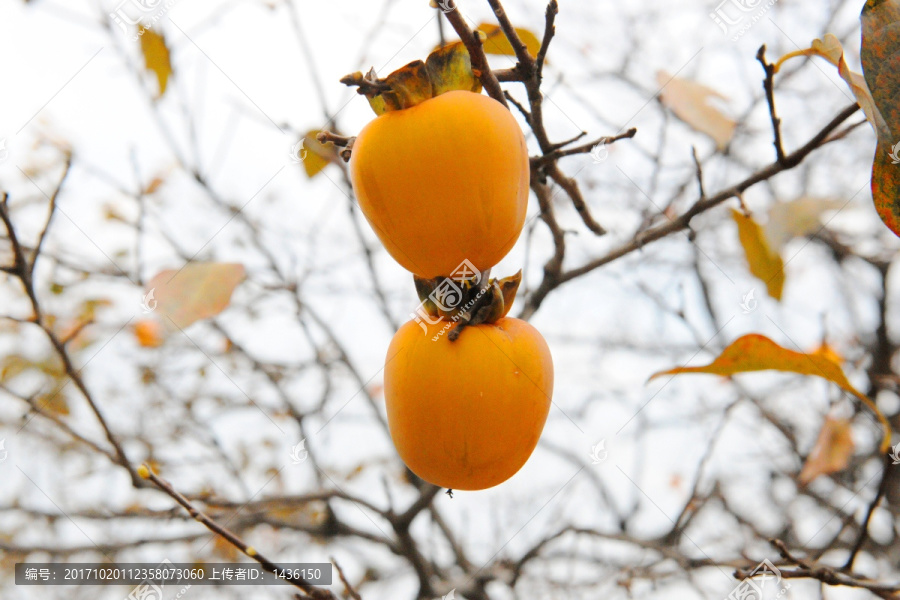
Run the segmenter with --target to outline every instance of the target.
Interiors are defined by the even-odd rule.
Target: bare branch
[[[481,81],[484,88],[490,96],[508,108],[503,92],[496,77],[490,67],[484,51],[482,41],[471,29],[466,23],[460,11],[454,6],[453,10],[443,13],[454,29],[468,50],[473,70]]]
[[[188,512],[192,518],[204,525],[208,529],[223,538],[247,556],[256,561],[268,572],[287,571],[271,561],[228,529],[213,520],[197,508],[170,484],[155,474],[148,465],[142,464],[140,474],[151,481],[158,488],[172,498]],[[306,596],[315,600],[337,600],[333,593],[329,590],[307,583],[304,579],[295,577],[290,574],[285,574],[284,579],[302,590]]]
[[[756,57],[762,66],[765,72],[764,87],[773,131],[774,139],[773,143],[776,151],[776,159],[779,164],[783,164],[786,158],[781,135],[781,121],[776,112],[774,94],[774,76],[775,70],[774,65],[768,63],[765,57],[766,47],[764,43],[758,50]]]

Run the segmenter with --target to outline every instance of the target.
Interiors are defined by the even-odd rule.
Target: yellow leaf
[[[888,126],[872,95],[862,74],[850,70],[842,56],[838,69],[839,75],[843,78],[850,88],[857,100],[867,119],[874,128],[880,139],[889,139]]]
[[[80,307],[79,319],[86,321],[93,320],[96,314],[97,308],[108,308],[114,305],[112,301],[106,298],[89,298],[82,303]]]
[[[823,226],[821,217],[826,211],[840,210],[847,202],[834,199],[807,197],[801,197],[787,202],[779,202],[772,205],[768,211],[768,219],[763,229],[770,248],[776,252],[780,251],[789,240],[798,237],[803,237],[818,232]]]
[[[870,1],[866,3],[861,14],[862,34],[861,61],[866,75],[851,71],[845,61],[843,49],[838,39],[830,33],[813,41],[810,48],[785,54],[776,64],[776,69],[785,61],[796,56],[821,56],[837,67],[839,74],[846,82],[876,133],[878,142],[872,168],[871,189],[877,213],[890,230],[900,237],[900,177],[897,173],[894,158],[899,149],[894,138],[900,129],[900,112],[896,99],[900,86],[896,65],[900,47],[900,4],[896,0]]]
[[[762,228],[750,217],[745,215],[739,211],[732,209],[732,215],[738,227],[739,238],[747,259],[751,273],[765,283],[769,295],[780,302],[785,278],[784,273],[784,264],[779,254],[771,249]]]
[[[81,350],[89,346],[93,343],[93,338],[90,333],[90,325],[92,318],[79,317],[79,318],[68,323],[59,333],[59,337],[63,340],[65,340],[67,345],[71,350],[76,351]]]
[[[843,56],[843,50],[842,45],[837,37],[827,32],[823,39],[814,39],[811,45],[810,51],[824,58],[830,62],[835,66],[839,66],[841,60]]]
[[[155,371],[149,368],[143,367],[141,370],[141,378],[142,384],[146,385],[150,385],[156,381],[156,375]]]
[[[111,221],[115,221],[128,224],[129,222],[127,218],[112,204],[106,203],[103,207],[103,215],[104,219]]]
[[[825,421],[814,446],[806,460],[799,475],[799,482],[801,486],[805,486],[820,475],[837,472],[845,469],[854,450],[854,444],[851,433],[850,421],[845,419],[838,419],[828,416]]]
[[[145,67],[150,71],[155,72],[158,82],[158,97],[162,97],[166,90],[168,79],[172,72],[169,51],[162,35],[157,33],[150,29],[142,28],[139,32],[141,44],[141,48],[145,59]]]
[[[66,416],[70,414],[70,411],[67,399],[61,390],[53,393],[40,395],[34,401],[37,408],[42,411],[51,413],[60,416]]]
[[[180,270],[165,270],[157,274],[147,285],[146,294],[153,292],[152,297],[157,304],[149,304],[174,323],[179,328],[184,328],[198,320],[215,316],[224,310],[230,303],[232,292],[245,277],[245,270],[243,265],[235,263],[189,263]]]
[[[148,195],[155,193],[164,182],[164,178],[158,176],[153,179],[150,182],[144,190],[143,194]]]
[[[497,25],[489,23],[481,23],[475,29],[479,30],[486,34],[486,39],[483,40],[484,51],[488,54],[501,55],[508,55],[515,56],[515,51],[500,27]],[[541,42],[537,35],[528,29],[520,28],[514,28],[519,38],[525,45],[528,52],[532,57],[536,57],[541,46]]]
[[[709,102],[715,98],[726,100],[727,98],[715,90],[701,84],[673,76],[661,70],[657,72],[657,81],[662,91],[660,95],[662,103],[673,111],[675,115],[694,129],[711,137],[719,150],[724,149],[733,137],[736,125],[735,121],[723,114]]]
[[[315,137],[321,130],[312,130],[307,132],[302,141],[303,148],[300,155],[307,177],[311,178],[323,170],[335,157],[334,147],[333,143],[322,144]]]
[[[885,431],[881,446],[883,453],[890,447],[891,428],[886,419],[870,399],[855,388],[847,379],[841,367],[822,352],[815,352],[811,354],[797,352],[784,348],[765,336],[757,334],[749,334],[739,338],[731,344],[709,365],[694,367],[680,367],[654,373],[650,379],[663,375],[673,375],[687,373],[700,373],[730,376],[740,373],[772,370],[821,377],[834,383],[857,398],[877,416]]]
[[[213,547],[212,545],[213,554],[224,559],[229,562],[237,562],[239,555],[239,551],[234,545],[225,538],[220,535],[216,534],[213,541]]]
[[[345,475],[345,480],[349,481],[354,479],[364,471],[366,464],[362,463],[356,466],[355,468]]]
[[[813,351],[813,353],[824,357],[839,365],[844,362],[843,356],[834,348],[826,342],[823,342],[820,346]]]
[[[776,72],[786,60],[799,56],[820,56],[838,68],[838,73],[847,84],[863,111],[867,119],[880,137],[889,136],[887,125],[876,105],[865,79],[860,73],[851,71],[846,62],[842,46],[837,37],[829,33],[821,39],[814,39],[809,48],[791,52],[781,57],[775,64]]]
[[[5,356],[0,360],[0,384],[8,382],[32,367],[31,362],[23,356],[16,354]]]
[[[62,363],[56,354],[51,354],[40,360],[34,361],[17,354],[13,354],[0,358],[0,383],[5,383],[10,381],[24,373],[32,370],[37,371],[53,379],[60,379],[66,376],[65,369]]]

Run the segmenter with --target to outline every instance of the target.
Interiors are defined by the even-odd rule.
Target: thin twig
[[[471,29],[466,23],[460,11],[455,7],[451,11],[443,13],[452,26],[469,52],[472,69],[480,79],[484,88],[490,96],[508,108],[503,92],[496,77],[490,67],[484,51],[482,41]]]
[[[889,454],[884,454],[883,458],[881,478],[876,494],[868,506],[866,514],[860,527],[860,531],[847,560],[842,569],[844,571],[849,571],[853,566],[855,559],[868,537],[868,528],[872,514],[886,493],[890,479],[889,474],[893,461]]]
[[[585,200],[576,181],[563,173],[556,162],[552,162],[544,166],[544,169],[547,173],[559,186],[563,188],[571,200],[576,210],[587,228],[597,235],[603,235],[607,232],[592,216]]]
[[[525,78],[530,77],[535,67],[535,60],[529,53],[525,44],[519,37],[506,12],[499,0],[487,0],[492,9],[505,36],[509,42],[519,62],[518,67],[523,73]]]
[[[555,34],[555,18],[559,11],[558,0],[550,0],[545,11],[545,27],[541,45],[535,60],[535,79],[540,82],[550,43]]]
[[[551,147],[555,150],[560,149],[572,144],[581,139],[587,135],[587,131],[582,131],[577,134],[566,140],[559,142],[553,143]]]
[[[668,220],[663,224],[644,231],[633,239],[598,258],[558,275],[554,280],[545,280],[532,293],[522,311],[521,318],[527,318],[535,312],[549,293],[561,285],[642,248],[647,244],[687,228],[694,217],[714,207],[731,198],[737,197],[748,188],[762,181],[766,181],[774,176],[799,164],[811,153],[825,142],[831,132],[860,109],[857,103],[846,107],[805,144],[794,152],[786,156],[783,162],[774,162],[750,175],[740,182],[729,187],[704,200],[698,200],[684,213],[676,218]]]
[[[331,560],[337,571],[341,581],[344,585],[346,592],[350,595],[353,600],[363,600],[359,594],[348,581],[342,569],[339,564],[333,556],[330,560]]]
[[[790,551],[785,543],[779,539],[773,539],[769,542],[778,549],[780,554],[788,564],[797,565],[797,569],[779,568],[781,579],[788,579],[796,578],[805,579],[814,579],[831,586],[841,586],[865,589],[881,598],[895,600],[900,594],[900,584],[886,584],[873,581],[867,578],[849,573],[841,572],[834,569],[797,556]],[[734,577],[742,579],[748,577],[750,573],[742,569],[737,569]]]
[[[525,119],[527,124],[531,127],[532,119],[531,113],[528,110],[524,105],[516,100],[508,91],[504,90],[504,95],[508,101],[516,107]]]
[[[357,136],[344,136],[328,131],[321,131],[316,136],[317,141],[323,144],[332,143],[336,146],[341,147],[351,147]]]
[[[20,280],[30,301],[33,314],[32,321],[41,328],[53,347],[55,352],[62,362],[66,374],[84,397],[102,428],[107,439],[114,448],[118,463],[127,470],[135,487],[143,487],[143,482],[129,461],[123,447],[112,430],[81,375],[81,371],[75,367],[64,342],[53,330],[51,324],[45,320],[37,296],[32,275],[33,266],[39,256],[37,252],[33,253],[31,261],[27,260],[24,249],[19,240],[9,212],[8,195],[4,192],[0,198],[0,220],[4,223],[14,256],[14,262],[10,269],[4,269]],[[52,196],[57,195],[64,182],[68,171],[67,167]],[[43,404],[53,400],[52,395]],[[48,217],[47,226],[51,223]]]
[[[386,91],[390,91],[391,87],[388,83],[378,80],[373,70],[370,70],[365,76],[360,72],[356,72],[346,75],[338,81],[350,87],[357,87],[357,93],[361,95],[376,95]]]
[[[47,216],[34,249],[33,248],[29,269],[30,274],[32,277],[45,239],[56,211],[56,204],[58,195],[60,192],[71,168],[72,158],[71,153],[67,153],[66,160],[63,173],[59,182],[52,194],[50,195],[49,200]]]
[[[699,199],[702,200],[706,198],[705,188],[704,187],[702,166],[696,151],[696,147],[692,147],[692,157],[695,164],[695,169],[698,186]]]
[[[630,128],[624,132],[613,136],[605,136],[597,139],[592,142],[566,149],[561,149],[559,144],[553,144],[554,150],[537,157],[532,158],[532,167],[536,168],[542,165],[560,158],[573,155],[590,153],[596,145],[608,145],[623,139],[633,138],[637,132],[637,128]]]
[[[775,69],[774,65],[768,63],[765,57],[766,47],[764,43],[758,50],[756,57],[762,66],[765,72],[764,87],[771,121],[773,130],[774,139],[773,143],[776,151],[776,159],[778,163],[784,163],[786,158],[781,135],[781,121],[776,112],[774,93],[774,77]]]
[[[140,475],[149,480],[158,488],[172,498],[188,512],[191,517],[227,541],[247,556],[258,562],[267,572],[274,573],[281,571],[285,572],[283,579],[298,587],[310,598],[317,600],[338,600],[330,590],[309,584],[303,579],[290,575],[289,571],[280,567],[261,554],[253,547],[249,545],[238,536],[212,519],[197,508],[168,482],[161,478],[147,465],[143,464],[140,469]]]

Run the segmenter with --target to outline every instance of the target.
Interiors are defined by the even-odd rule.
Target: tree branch
[[[238,536],[203,513],[169,483],[161,478],[152,471],[148,465],[144,464],[140,466],[140,475],[149,480],[158,488],[172,498],[188,512],[192,518],[223,538],[247,556],[258,562],[267,572],[274,573],[282,569],[244,541]],[[307,583],[304,579],[288,575],[283,578],[303,591],[306,596],[314,600],[338,600],[330,590]]]

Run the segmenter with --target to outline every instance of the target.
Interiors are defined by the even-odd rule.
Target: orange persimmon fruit
[[[363,128],[353,146],[350,164],[351,179],[362,211],[387,250],[403,267],[422,278],[448,276],[466,258],[481,271],[496,265],[513,247],[524,225],[529,191],[529,160],[523,132],[509,111],[492,98],[471,91],[453,90],[405,109],[385,112]]]
[[[390,344],[385,369],[384,388],[389,430],[396,449],[404,462],[419,477],[436,485],[459,490],[479,490],[498,485],[512,476],[523,466],[535,448],[549,412],[553,383],[553,367],[549,348],[540,333],[527,322],[504,316],[494,323],[468,326],[453,343],[441,332],[449,322],[441,320],[434,324],[425,324],[427,332],[414,320],[400,327]]]

